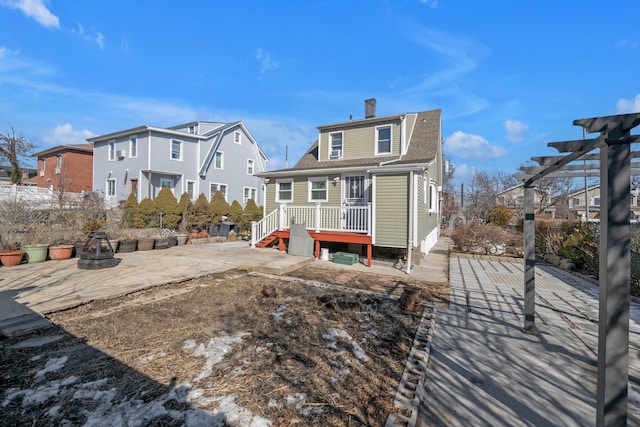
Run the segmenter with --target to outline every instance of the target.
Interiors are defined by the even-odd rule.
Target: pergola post
[[[607,144],[600,149],[601,185],[601,203],[599,281],[599,320],[598,353],[597,410],[596,426],[627,426],[627,405],[629,334],[630,270],[630,224],[629,219],[630,147],[628,143]],[[609,123],[606,141],[618,140],[625,136],[618,123]]]
[[[529,333],[535,333],[535,211],[535,187],[530,182],[525,182],[524,187],[524,318],[524,332]]]

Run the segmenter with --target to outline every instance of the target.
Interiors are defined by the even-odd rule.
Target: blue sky
[[[289,165],[294,164],[317,137],[316,126],[364,116],[364,99],[376,97],[378,115],[442,108],[444,149],[455,165],[458,180],[462,180],[474,169],[512,173],[532,156],[557,154],[545,143],[582,138],[582,129],[572,126],[573,119],[640,111],[640,4],[635,0],[528,1],[500,0],[485,2],[475,0],[323,1],[120,1],[0,0],[0,125],[6,133],[9,123],[43,148],[66,143],[82,143],[88,137],[142,125],[169,126],[194,120],[231,122],[242,119],[271,159],[269,169],[284,168],[285,146],[289,147]]]

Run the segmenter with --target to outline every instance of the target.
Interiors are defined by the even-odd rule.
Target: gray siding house
[[[372,247],[398,248],[414,254],[415,264],[419,259],[420,252],[428,253],[438,239],[440,220],[440,197],[442,181],[442,157],[441,110],[435,110],[413,113],[403,113],[379,117],[375,117],[375,99],[365,100],[365,118],[318,126],[318,138],[293,168],[259,173],[266,183],[264,211],[264,219],[253,225],[252,244],[257,246],[278,239],[281,249],[285,248],[291,223],[304,223],[316,245],[315,252],[318,257],[322,243],[334,242],[349,243],[353,252],[366,252],[368,263],[371,264]]]
[[[236,199],[243,207],[250,198],[260,205],[264,204],[262,181],[256,174],[266,171],[267,157],[243,122],[225,123],[196,121],[167,128],[155,127],[146,125],[98,136],[88,139],[93,145],[93,189],[104,195],[105,204],[114,207],[124,202],[131,192],[136,195],[138,202],[147,197],[154,199],[162,187],[170,187],[178,200],[185,191],[194,201],[202,193],[210,200],[216,191],[221,191],[229,203]]]

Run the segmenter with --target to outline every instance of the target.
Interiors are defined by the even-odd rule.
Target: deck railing
[[[306,224],[306,228],[315,232],[328,231],[339,231],[371,234],[371,202],[364,206],[324,206],[320,204],[313,206],[290,206],[282,204],[260,221],[252,223],[251,240],[252,247],[272,233],[278,230],[287,230],[291,224]]]

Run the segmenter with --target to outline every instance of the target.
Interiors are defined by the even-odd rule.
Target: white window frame
[[[59,169],[62,167],[62,155],[61,153],[56,155],[56,168]]]
[[[194,134],[196,133],[195,128],[195,126],[193,125],[188,127],[188,133],[190,134]]]
[[[183,141],[178,139],[172,138],[170,140],[170,159],[176,161],[182,161],[183,155]],[[174,158],[174,152],[173,147],[174,149],[174,143],[178,143],[179,147],[179,153],[177,158]]]
[[[308,180],[308,202],[313,203],[328,202],[328,177],[309,177]],[[313,182],[324,182],[324,198],[318,199],[313,198],[313,191],[319,192],[317,191],[322,191],[322,189],[313,189]]]
[[[248,200],[252,199],[255,201],[257,194],[257,189],[253,187],[243,187],[243,204],[246,205],[248,201]],[[249,194],[247,194],[247,189],[248,191]]]
[[[189,196],[191,200],[194,200],[195,198],[196,181],[192,180],[186,180],[186,184],[185,191]],[[192,190],[190,194],[189,190],[189,185],[192,184]]]
[[[41,171],[46,171],[46,158],[42,158],[41,161]]]
[[[591,200],[591,206],[600,206],[600,202],[601,202],[600,196],[593,196]]]
[[[250,175],[254,175],[255,165],[255,163],[253,159],[247,159],[247,174]]]
[[[164,178],[160,178],[160,188],[164,188],[166,187],[171,189],[173,193],[174,184],[172,179]],[[164,185],[167,184],[169,185]]]
[[[105,192],[107,196],[111,197],[115,197],[116,195],[116,179],[114,178],[108,178],[106,183],[106,187],[107,187]]]
[[[216,151],[214,154],[214,159],[213,163],[214,169],[218,169],[223,170],[224,168],[224,153],[220,151]],[[220,161],[220,165],[218,168],[217,161],[219,155]]]
[[[137,150],[138,146],[137,141],[137,135],[131,135],[129,139],[129,148],[130,158],[136,158],[137,156]]]
[[[339,131],[337,132],[330,132],[328,135],[328,157],[330,160],[339,159],[343,158],[344,146],[344,131]],[[334,147],[334,143],[333,136],[336,135],[340,135],[340,145],[339,149]]]
[[[430,180],[429,185],[429,204],[428,208],[430,213],[438,212],[437,211],[438,207],[437,198],[437,186],[436,182]]]
[[[242,142],[242,133],[239,131],[234,131],[234,143],[238,144],[239,146]]]
[[[226,202],[227,200],[228,194],[228,186],[227,184],[211,182],[209,184],[209,191],[210,195],[209,197],[209,201],[211,201],[214,195],[217,191],[220,191],[223,195],[223,196]],[[216,186],[216,191],[212,191],[212,186]],[[221,190],[224,188],[224,191]]]
[[[294,183],[293,179],[282,179],[276,181],[275,201],[279,203],[288,203],[293,202],[294,196]],[[291,195],[290,199],[281,199],[280,196],[281,191],[280,188],[281,184],[285,184],[287,183],[291,184],[291,189],[286,191],[291,191]]]
[[[393,141],[393,127],[390,125],[381,125],[375,127],[375,155],[387,155],[393,153],[393,146],[392,148]],[[379,148],[380,139],[379,138],[379,131],[385,128],[389,128],[389,151],[380,151]]]
[[[114,140],[110,140],[107,145],[108,147],[108,161],[115,161],[116,157],[116,141]]]

